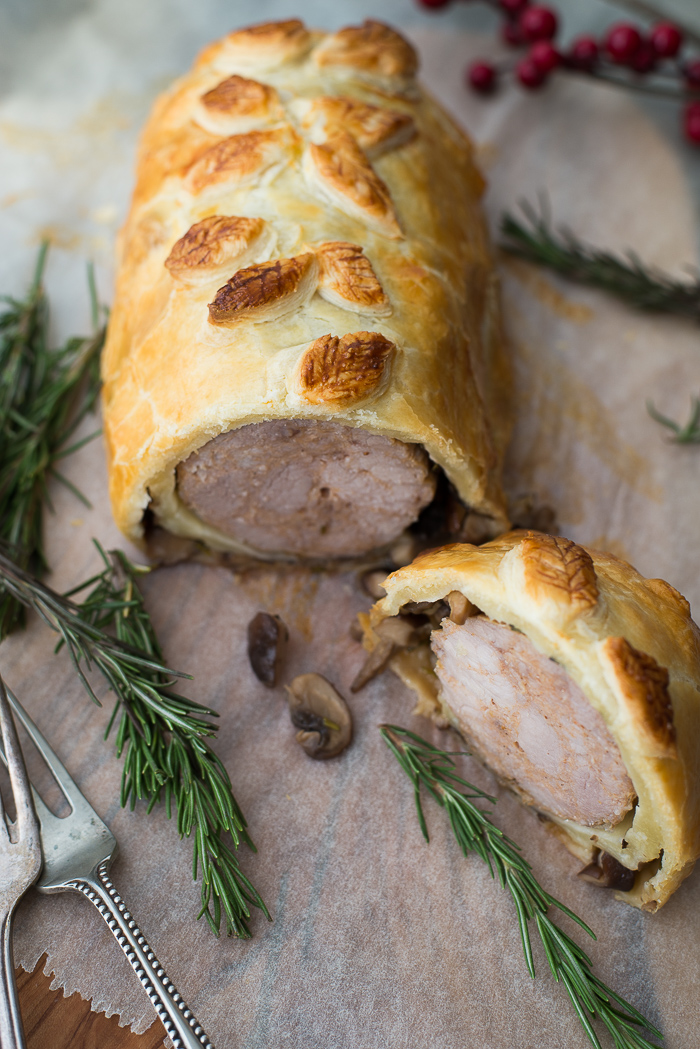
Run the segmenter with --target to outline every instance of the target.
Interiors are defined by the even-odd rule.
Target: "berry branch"
[[[563,47],[556,42],[560,24],[558,13],[552,7],[532,3],[528,0],[483,0],[500,14],[503,19],[499,36],[507,46],[522,50],[518,60],[499,63],[483,60],[472,63],[466,71],[466,82],[471,89],[483,95],[493,94],[505,76],[513,76],[523,89],[532,90],[540,89],[555,72],[582,76],[617,87],[675,100],[683,104],[682,119],[685,138],[692,143],[700,146],[700,55],[686,54],[688,43],[700,48],[700,35],[674,22],[662,20],[653,7],[642,0],[618,0],[654,23],[650,27],[638,26],[629,22],[616,22],[609,27],[601,39],[588,35],[579,36]],[[454,0],[418,0],[420,6],[434,10],[448,6]]]

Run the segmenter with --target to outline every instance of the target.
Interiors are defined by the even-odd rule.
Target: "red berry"
[[[573,41],[570,46],[566,56],[567,63],[575,68],[583,70],[590,70],[596,65],[599,55],[599,49],[597,41],[593,37],[587,36],[581,36]]]
[[[649,41],[643,40],[629,63],[630,67],[636,72],[640,74],[646,74],[653,70],[658,60],[658,56],[652,45]]]
[[[682,45],[683,41],[683,37],[681,32],[673,23],[660,23],[653,28],[650,35],[651,45],[658,56],[665,58],[670,58],[675,57]]]
[[[498,0],[498,3],[502,10],[512,17],[519,15],[528,5],[529,0]]]
[[[527,57],[519,62],[516,68],[516,74],[521,84],[526,88],[532,90],[540,87],[545,81],[548,73],[534,63],[531,58]]]
[[[687,83],[692,87],[700,87],[700,59],[695,59],[686,63],[683,68],[683,76]]]
[[[528,56],[532,62],[545,73],[549,73],[561,63],[561,55],[549,41],[539,40],[534,43],[531,47]]]
[[[468,68],[467,77],[469,85],[477,92],[487,94],[494,90],[496,85],[497,75],[496,69],[490,63],[482,62],[476,62]]]
[[[691,102],[686,107],[684,114],[684,130],[686,138],[690,141],[696,144],[700,144],[700,102]]]
[[[642,39],[638,30],[632,25],[625,23],[619,23],[612,26],[608,31],[605,38],[605,47],[612,60],[619,64],[629,64],[642,43]]]
[[[556,34],[558,26],[557,14],[548,7],[540,6],[533,6],[525,9],[520,16],[519,25],[523,36],[527,41],[532,42],[539,40],[551,40]]]
[[[447,6],[450,2],[450,0],[418,0],[419,6],[430,9],[436,9],[441,8]]]
[[[518,24],[510,22],[505,22],[501,28],[501,35],[502,39],[508,46],[515,47],[521,46],[524,42],[522,34]]]

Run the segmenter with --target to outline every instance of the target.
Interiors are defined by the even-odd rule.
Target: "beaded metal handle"
[[[136,973],[168,1035],[176,1049],[214,1049],[213,1045],[200,1025],[165,972],[108,876],[108,860],[95,869],[96,877],[72,880],[66,886],[80,892],[94,904],[113,934]]]

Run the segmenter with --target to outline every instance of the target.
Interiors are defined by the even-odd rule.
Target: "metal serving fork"
[[[15,802],[16,820],[12,826],[16,841],[11,839],[2,803],[0,799],[0,926],[2,937],[2,951],[0,993],[0,1044],[3,1049],[21,1049],[25,1044],[15,982],[12,943],[12,919],[15,906],[23,894],[37,880],[42,863],[38,821],[32,803],[31,791],[4,684],[0,677],[0,723],[3,744]]]
[[[136,973],[176,1049],[215,1049],[208,1037],[166,974],[108,876],[109,868],[117,850],[116,839],[88,802],[52,749],[12,692],[6,689],[13,710],[49,767],[71,809],[71,813],[63,818],[56,817],[47,807],[32,786],[32,793],[40,824],[44,866],[36,887],[40,892],[49,894],[70,890],[82,893],[96,906]]]

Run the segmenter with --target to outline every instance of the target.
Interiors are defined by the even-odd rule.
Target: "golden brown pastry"
[[[387,593],[364,619],[365,641],[378,667],[382,657],[420,696],[418,712],[455,726],[481,760],[528,805],[542,814],[572,852],[588,863],[587,878],[618,888],[618,898],[652,912],[664,903],[692,869],[700,851],[700,636],[686,600],[665,581],[645,578],[623,560],[543,533],[518,531],[481,546],[455,544],[425,553],[383,583]],[[429,645],[420,642],[414,623],[416,612],[433,618]]]
[[[329,35],[309,30],[296,18],[237,31],[206,48],[191,71],[158,99],[142,137],[132,207],[120,239],[117,290],[103,362],[103,399],[111,497],[117,524],[132,541],[144,542],[145,523],[237,556],[325,561],[386,551],[440,494],[459,507],[449,534],[458,535],[467,507],[472,525],[492,536],[507,526],[499,475],[507,424],[507,377],[499,321],[496,282],[480,202],[483,186],[468,139],[416,83],[417,57],[411,45],[391,28],[373,20]]]

